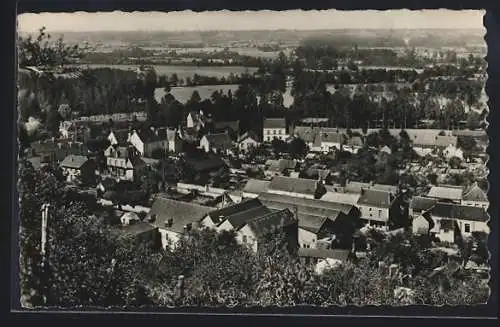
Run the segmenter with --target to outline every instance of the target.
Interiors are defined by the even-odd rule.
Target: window
[[[464,225],[464,230],[466,233],[470,233],[470,224],[466,223]]]
[[[268,131],[267,129],[267,133],[268,135],[271,134],[269,129]]]
[[[369,211],[372,211],[372,208],[369,208]]]
[[[278,134],[282,134],[282,130],[280,130],[279,129]]]
[[[380,218],[382,215],[382,210],[378,210],[378,217]]]
[[[242,238],[244,243],[247,243],[247,236],[245,235],[244,234]]]
[[[273,134],[276,135],[276,130],[273,130]]]

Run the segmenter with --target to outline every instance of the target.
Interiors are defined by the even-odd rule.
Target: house
[[[62,170],[67,182],[78,182],[76,181],[86,182],[92,179],[95,175],[95,168],[94,161],[89,159],[85,156],[77,155],[69,155],[61,162],[60,166]]]
[[[113,231],[121,237],[127,239],[131,239],[137,242],[150,242],[156,246],[158,244],[159,246],[159,231],[157,227],[152,225],[147,222],[139,221],[132,221],[132,223],[118,228]]]
[[[282,159],[275,160],[271,159],[267,160],[265,164],[266,168],[266,171],[264,172],[266,177],[279,176],[294,171],[297,166],[297,161],[295,160],[286,159],[282,158]]]
[[[257,198],[267,207],[274,210],[279,210],[287,208],[293,212],[298,217],[299,239],[299,244],[302,246],[316,247],[317,242],[325,235],[331,236],[335,235],[335,241],[340,247],[350,243],[355,229],[360,226],[360,211],[356,206],[330,202],[315,199],[299,198],[285,195],[281,195],[269,193],[263,193]],[[326,222],[325,218],[331,220]]]
[[[257,199],[249,199],[251,200],[246,200],[228,207],[211,212],[202,220],[201,225],[210,228],[214,228],[218,231],[226,231],[237,230],[247,222],[252,219],[264,216],[272,212],[270,209],[263,205],[261,201]]]
[[[457,137],[450,135],[438,135],[430,133],[415,133],[412,135],[410,135],[410,139],[414,148],[418,148],[423,149],[427,148],[438,149],[444,149],[450,145],[457,146]]]
[[[371,189],[384,191],[389,192],[395,194],[398,192],[398,187],[393,185],[380,184],[370,183],[354,182],[350,181],[348,182],[347,182],[344,188],[344,192],[347,193],[356,193],[360,194],[363,188],[364,189]]]
[[[185,233],[186,232],[193,228],[197,228],[198,222],[210,212],[213,208],[196,204],[170,199],[162,195],[158,195],[153,202],[152,206],[146,218],[152,224],[157,227],[161,236],[161,244],[164,249],[168,248],[173,249]]]
[[[489,216],[485,208],[479,207],[466,206],[454,203],[447,203],[437,202],[430,212],[435,225],[431,231],[439,240],[452,243],[456,241],[457,237],[470,237],[475,232],[489,233],[489,228],[487,224]]]
[[[240,136],[237,141],[239,149],[244,152],[249,150],[250,148],[254,148],[259,146],[260,144],[259,138],[255,132],[249,131]]]
[[[132,212],[125,212],[120,218],[120,219],[122,226],[126,226],[140,221],[140,219],[138,215],[136,213]]]
[[[327,269],[335,268],[338,265],[348,260],[350,256],[351,252],[350,250],[338,249],[323,249],[303,248],[299,248],[297,254],[301,262],[308,264],[316,264],[315,270],[316,274],[320,275]]]
[[[419,196],[413,196],[409,204],[409,216],[412,217],[420,215],[425,212],[430,210],[437,202],[437,199]]]
[[[351,136],[347,141],[344,147],[343,148],[344,151],[348,151],[353,153],[357,153],[358,150],[363,147],[364,142],[363,141],[362,137],[358,136]]]
[[[449,159],[453,157],[457,157],[463,160],[464,159],[463,152],[460,148],[455,147],[453,144],[450,144],[443,150],[443,154],[446,159]]]
[[[193,111],[189,112],[187,117],[186,120],[186,124],[187,128],[193,128],[199,131],[200,129],[205,127],[207,119],[206,118],[203,113],[204,112],[200,110],[198,111]]]
[[[476,181],[475,183],[465,190],[461,200],[461,204],[464,205],[481,207],[487,209],[489,205],[489,202],[488,197],[485,191],[483,191],[478,185]]]
[[[267,192],[270,182],[270,181],[261,180],[253,179],[249,179],[245,185],[243,189],[242,197],[245,198],[254,198],[258,197],[261,193],[263,193]]]
[[[119,129],[115,130],[111,130],[107,137],[108,140],[112,146],[118,146],[116,145],[123,146],[127,144],[128,144],[131,134],[129,130],[127,129]]]
[[[431,230],[433,229],[435,225],[430,213],[430,211],[428,211],[418,215],[412,219],[412,231],[414,235],[429,235]]]
[[[270,142],[274,139],[278,139],[284,141],[289,137],[286,130],[286,122],[285,118],[265,118],[263,125],[263,140],[266,142]]]
[[[300,178],[296,178],[280,176],[275,176],[271,181],[268,188],[268,193],[278,194],[283,195],[313,199],[321,197],[327,191],[324,187],[323,183],[316,180]]]
[[[427,195],[427,197],[437,199],[441,201],[460,203],[462,199],[463,191],[463,187],[459,186],[432,186]]]
[[[129,142],[137,149],[141,156],[150,157],[154,157],[153,153],[160,151],[165,153],[171,150],[169,141],[168,136],[174,137],[174,148],[176,143],[177,133],[173,132],[167,133],[167,130],[164,128],[159,128],[157,129],[152,127],[143,129],[139,132],[134,130],[130,136]],[[180,144],[180,139],[178,139],[176,144]],[[177,149],[172,149],[173,152]]]
[[[396,202],[397,198],[393,193],[381,190],[373,189],[362,189],[360,198],[358,200],[357,205],[360,210],[362,219],[370,224],[387,226],[388,222],[397,218],[397,217],[400,212],[400,207]]]
[[[297,221],[292,212],[288,209],[282,209],[284,210],[275,211],[259,217],[256,217],[246,222],[237,230],[236,239],[239,244],[245,245],[252,249],[253,253],[258,253],[260,247],[264,244],[266,233],[275,230],[279,230],[284,233],[288,244],[288,251],[293,252],[297,247],[298,242],[297,231]]]
[[[319,132],[320,144],[321,150],[324,152],[328,152],[334,149],[340,150],[346,143],[346,137],[344,134],[337,131],[333,132],[321,131]]]
[[[206,152],[223,153],[227,153],[233,146],[232,141],[228,133],[218,133],[216,134],[208,134],[204,135],[200,141],[200,148]]]
[[[112,147],[107,149],[106,162],[107,171],[102,173],[103,177],[109,177],[114,178],[118,180],[124,180],[133,181],[140,172],[147,166],[143,160],[137,156],[130,153],[129,148],[120,147],[116,148],[116,149]]]
[[[237,135],[239,131],[239,127],[240,121],[238,120],[234,120],[236,121],[218,121],[213,123],[213,132],[216,133],[222,133],[226,132],[230,134],[231,135]]]
[[[320,128],[317,127],[297,126],[294,128],[293,135],[296,137],[301,139],[308,145],[310,149],[320,151],[321,147]]]

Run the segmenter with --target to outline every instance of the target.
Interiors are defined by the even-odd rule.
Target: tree
[[[274,138],[271,143],[273,150],[276,154],[282,153],[287,151],[287,146],[286,142],[277,138]]]
[[[459,169],[461,166],[461,159],[455,156],[449,159],[449,166],[454,169]]]
[[[45,32],[46,28],[42,27],[39,31],[38,35],[35,39],[31,35],[25,38],[21,36],[18,37],[19,64],[21,67],[32,66],[38,67],[41,66],[58,67],[70,63],[75,59],[82,58],[89,49],[78,44],[71,46],[66,44],[62,36],[53,43],[51,35]]]
[[[308,147],[306,143],[300,138],[294,138],[289,144],[289,153],[295,158],[300,158],[304,157],[307,153],[308,151]]]

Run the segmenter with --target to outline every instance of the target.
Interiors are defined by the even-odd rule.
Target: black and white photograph
[[[487,303],[490,296],[487,130],[488,100],[485,90],[487,75],[484,10],[372,10],[346,11],[332,10],[119,12],[22,13],[17,16],[18,229],[20,306],[26,309],[98,310],[107,309],[203,308],[381,306],[470,306]]]

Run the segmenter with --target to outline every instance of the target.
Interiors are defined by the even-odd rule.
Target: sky
[[[347,11],[329,10],[313,11],[291,10],[289,11],[219,11],[201,12],[183,11],[173,12],[113,12],[91,13],[82,12],[68,13],[48,13],[34,14],[26,13],[18,16],[18,27],[21,32],[33,33],[43,26],[50,32],[65,32],[120,31],[151,31],[250,30],[293,29],[300,30],[341,29],[357,28],[368,29],[380,28],[387,29],[437,28],[478,28],[483,28],[483,20],[484,10],[466,10],[462,11],[444,10],[422,10],[418,11],[402,10],[380,11]]]

